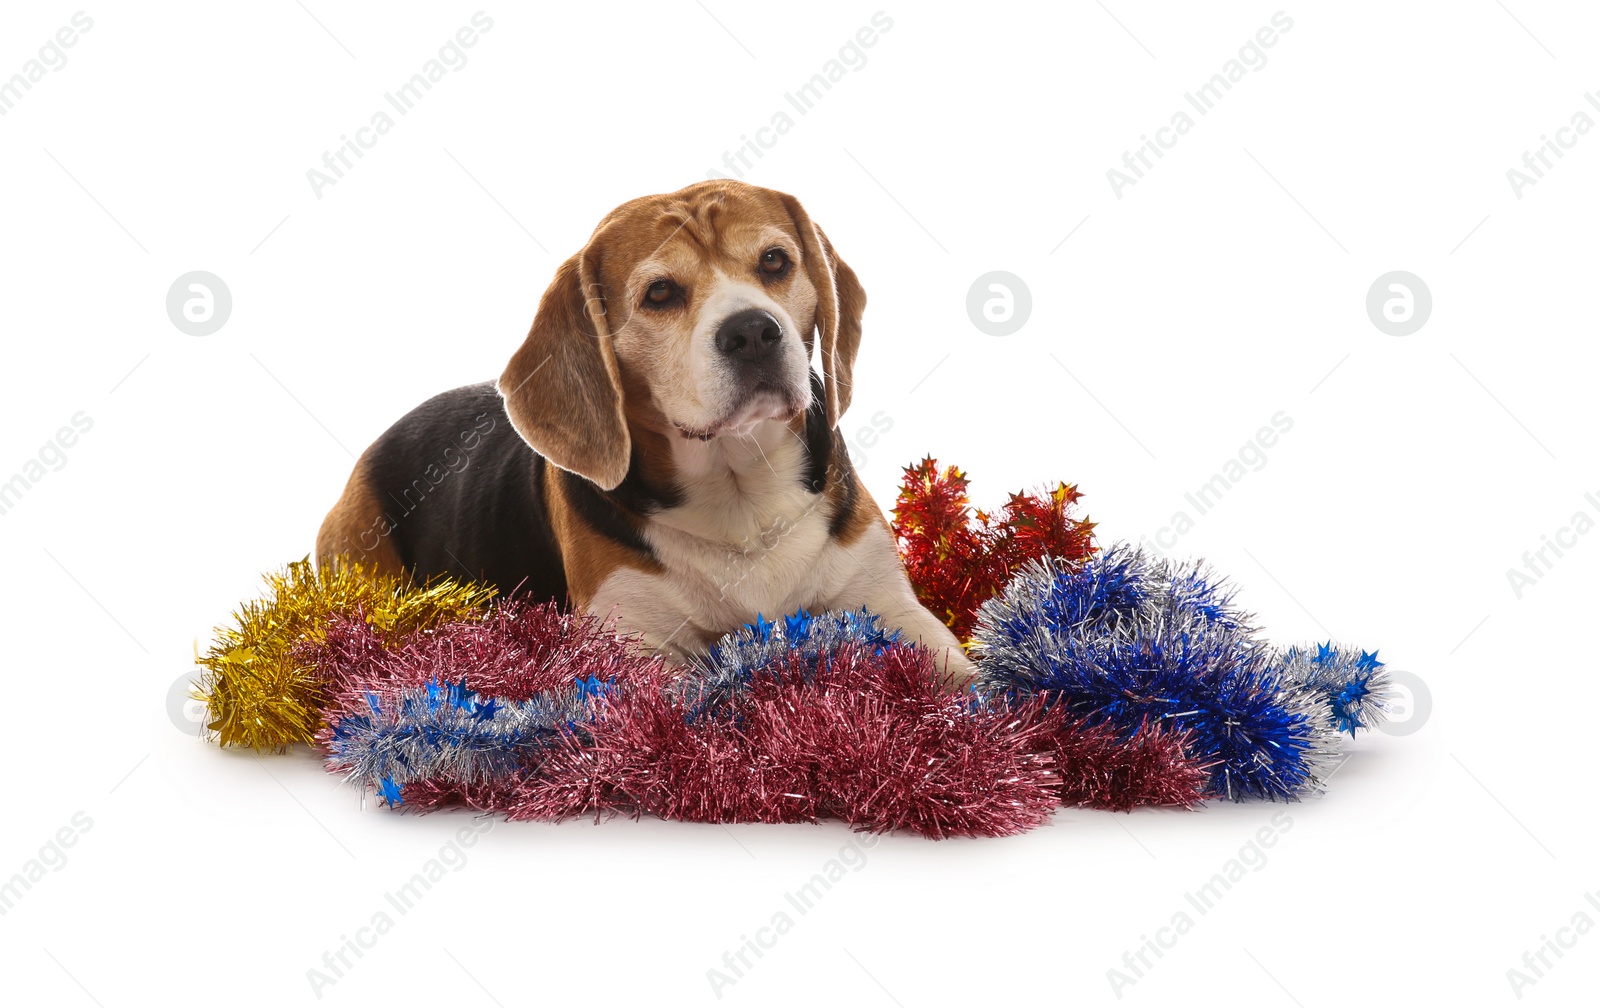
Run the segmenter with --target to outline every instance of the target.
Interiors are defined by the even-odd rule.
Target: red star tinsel
[[[1063,483],[1044,493],[1013,493],[997,515],[972,508],[967,492],[969,480],[955,465],[943,468],[931,457],[905,469],[892,524],[899,543],[901,558],[921,602],[942,619],[962,641],[970,637],[979,605],[996,595],[1025,562],[1047,555],[1072,563],[1080,563],[1094,553],[1092,530],[1095,524],[1072,513],[1081,495],[1075,485]]]

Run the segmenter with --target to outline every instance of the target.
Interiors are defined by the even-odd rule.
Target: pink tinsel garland
[[[328,721],[318,740],[328,747],[335,723],[368,710],[367,696],[383,697],[435,683],[460,683],[486,697],[516,702],[587,679],[613,683],[588,701],[590,715],[519,758],[519,771],[469,782],[437,775],[401,785],[403,804],[425,811],[456,805],[500,813],[512,819],[554,820],[587,815],[650,815],[697,822],[809,822],[836,817],[863,831],[905,830],[930,837],[1007,835],[1039,826],[1062,804],[1123,811],[1139,805],[1189,806],[1202,801],[1206,770],[1184,754],[1184,738],[1149,725],[1125,740],[1110,725],[1086,726],[1038,699],[1010,705],[941,691],[926,652],[908,645],[842,647],[813,669],[798,654],[759,671],[727,708],[700,715],[668,669],[594,619],[562,613],[556,606],[507,602],[480,619],[447,624],[387,646],[360,615],[334,620],[321,640],[301,652],[328,684]],[[330,758],[330,771],[349,769]]]

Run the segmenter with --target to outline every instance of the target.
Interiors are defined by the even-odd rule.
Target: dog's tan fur
[[[367,455],[363,454],[356,464],[341,496],[323,522],[316,539],[316,553],[319,558],[343,556],[356,561],[383,575],[398,575],[404,573],[403,565],[387,532],[388,519],[383,506],[370,486],[367,475]]]
[[[545,484],[545,500],[561,551],[570,592],[575,600],[592,598],[606,578],[621,569],[632,569],[648,575],[661,574],[661,564],[649,557],[628,549],[596,532],[574,514],[569,499],[555,480]]]

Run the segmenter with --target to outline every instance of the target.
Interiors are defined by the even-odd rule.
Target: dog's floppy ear
[[[512,357],[497,384],[513,427],[532,448],[558,467],[577,474],[610,491],[623,481],[630,466],[631,444],[623,408],[622,385],[606,317],[594,254],[587,248],[563,263],[543,297],[527,338]]]
[[[824,232],[814,224],[798,201],[791,196],[784,196],[784,202],[798,232],[807,273],[817,293],[816,328],[820,332],[827,420],[830,429],[835,427],[851,402],[853,369],[862,334],[862,317],[866,304],[866,294],[853,270],[838,256]]]

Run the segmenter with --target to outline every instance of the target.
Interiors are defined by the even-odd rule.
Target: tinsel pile
[[[220,743],[273,751],[307,741],[322,752],[329,770],[392,808],[466,807],[526,820],[649,815],[696,822],[809,822],[835,817],[862,831],[904,830],[930,837],[1008,835],[1039,826],[1061,805],[1123,811],[1142,806],[1193,807],[1210,798],[1290,800],[1320,789],[1337,757],[1338,740],[1383,718],[1388,678],[1375,654],[1330,644],[1276,649],[1262,639],[1227,587],[1203,564],[1162,561],[1122,544],[1095,553],[1090,522],[1075,515],[1076,487],[1013,495],[997,516],[972,509],[963,473],[927,460],[907,469],[893,522],[907,569],[922,600],[968,643],[980,677],[962,693],[942,687],[928,652],[885,628],[867,611],[759,617],[686,668],[671,668],[601,620],[443,579],[420,587],[341,564],[314,571],[304,560],[268,577],[268,598],[244,606],[201,661],[213,733]]]
[[[899,543],[902,562],[922,603],[949,626],[962,641],[969,639],[979,605],[998,594],[1025,563],[1048,555],[1072,566],[1093,554],[1093,523],[1070,513],[1082,496],[1075,486],[1062,483],[1043,494],[1013,493],[997,516],[973,508],[967,494],[968,478],[954,465],[941,470],[936,460],[926,458],[905,470],[894,513],[893,528]]]

